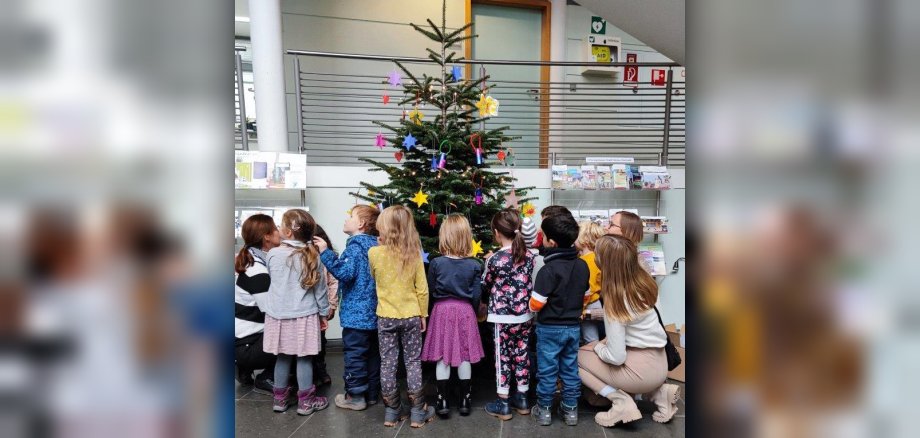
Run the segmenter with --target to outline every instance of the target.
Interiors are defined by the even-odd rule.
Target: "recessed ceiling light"
[[[250,18],[248,17],[244,17],[236,16],[235,19],[236,22],[246,22],[246,23],[250,22]]]

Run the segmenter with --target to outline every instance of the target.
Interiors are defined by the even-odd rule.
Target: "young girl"
[[[600,300],[600,272],[595,260],[595,242],[606,233],[599,224],[586,220],[579,225],[579,235],[575,244],[580,254],[580,258],[587,263],[590,275],[589,288],[585,295],[584,321],[581,323],[583,344],[600,340],[603,325],[602,321],[592,320],[587,315],[588,311],[602,308]]]
[[[460,214],[451,214],[444,220],[439,231],[439,250],[443,256],[433,259],[429,265],[428,278],[429,293],[435,302],[421,360],[437,362],[436,372],[438,395],[436,411],[443,418],[448,418],[450,410],[447,398],[451,367],[457,367],[460,381],[460,395],[459,413],[463,416],[469,415],[471,391],[471,363],[476,363],[484,356],[473,305],[478,304],[480,300],[482,267],[475,259],[471,258],[472,234],[468,220]]]
[[[404,417],[401,411],[401,401],[396,379],[397,363],[401,345],[406,368],[411,412],[411,427],[420,428],[435,416],[434,408],[427,406],[424,399],[420,357],[422,346],[421,333],[425,331],[428,312],[428,286],[421,257],[421,244],[411,211],[404,206],[396,205],[384,209],[377,222],[380,245],[369,250],[368,255],[371,272],[376,282],[378,302],[377,309],[381,362],[381,380],[385,409],[385,426],[392,427]]]
[[[291,388],[288,384],[288,374],[296,358],[298,414],[307,415],[327,407],[328,403],[325,397],[316,396],[312,365],[313,357],[321,351],[321,329],[325,327],[329,308],[325,271],[319,262],[319,253],[312,243],[316,228],[315,220],[305,210],[293,209],[284,213],[280,231],[283,239],[281,245],[270,250],[267,255],[267,263],[271,280],[268,305],[266,309],[264,343],[265,352],[278,355],[274,372],[274,394],[273,411],[285,412],[291,404]]]
[[[324,328],[321,333],[321,350],[314,361],[313,365],[314,373],[314,383],[318,385],[331,384],[331,378],[328,373],[325,359],[327,340],[325,334],[326,330]],[[325,280],[327,285],[328,297],[330,309],[327,321],[333,319],[336,310],[338,306],[338,298],[337,294],[338,288],[338,281],[327,268],[325,275]],[[314,240],[321,239],[328,249],[335,251],[327,234],[321,226],[317,224]],[[317,251],[322,252],[317,245]]]
[[[632,241],[622,236],[607,235],[597,240],[596,247],[596,260],[601,270],[604,319],[607,335],[606,342],[594,342],[581,347],[578,353],[579,374],[585,386],[612,402],[611,410],[596,414],[595,421],[604,427],[639,420],[642,416],[630,394],[650,394],[649,398],[658,407],[652,418],[661,423],[669,421],[677,411],[676,403],[680,387],[666,383],[668,367],[665,351],[666,335],[654,307],[658,297],[658,286],[651,276],[639,266],[636,246]]]
[[[366,204],[353,207],[343,227],[343,232],[350,236],[342,254],[337,258],[325,240],[314,237],[314,243],[320,252],[322,263],[340,283],[341,307],[340,318],[344,357],[344,380],[345,394],[336,394],[335,401],[336,407],[360,411],[378,402],[380,382],[380,357],[379,353],[376,310],[377,306],[376,284],[369,270],[368,250],[377,245],[377,222],[379,210]]]
[[[534,255],[527,250],[521,231],[522,221],[518,210],[507,208],[493,215],[491,223],[495,239],[502,248],[486,261],[485,273],[482,285],[483,299],[488,299],[488,321],[494,323],[494,336],[496,364],[496,379],[498,398],[484,408],[488,413],[505,421],[512,417],[511,408],[517,410],[519,414],[526,415],[530,412],[526,395],[529,388],[529,368],[528,343],[532,328],[532,315],[528,309],[534,265]],[[509,404],[509,394],[512,379],[516,380],[517,392]]]

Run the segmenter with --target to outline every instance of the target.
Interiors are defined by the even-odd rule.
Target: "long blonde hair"
[[[448,255],[460,257],[469,257],[472,252],[472,231],[468,220],[461,214],[454,213],[447,216],[444,220],[439,231],[439,250],[442,255]]]
[[[421,246],[419,234],[416,229],[412,212],[407,208],[401,205],[394,205],[383,210],[379,216],[376,223],[379,234],[379,245],[390,247],[391,253],[399,258],[399,273],[409,273],[421,259]]]
[[[289,229],[292,233],[293,239],[305,243],[304,247],[295,249],[294,254],[300,254],[302,261],[302,272],[300,282],[301,287],[306,290],[315,285],[319,280],[319,254],[317,249],[313,244],[313,238],[316,232],[316,223],[310,214],[301,209],[293,209],[285,212],[282,217],[282,227]]]
[[[606,315],[611,318],[621,322],[626,322],[638,315],[652,308],[658,300],[658,287],[652,276],[640,266],[636,247],[631,240],[622,236],[606,235],[597,240],[595,250],[595,260],[601,272],[601,294]]]
[[[579,224],[579,234],[575,243],[578,248],[590,252],[594,252],[596,242],[599,238],[606,234],[605,230],[597,223],[590,221],[584,221]]]

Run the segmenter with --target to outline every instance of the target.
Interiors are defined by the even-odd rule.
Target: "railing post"
[[[242,58],[240,54],[236,52],[235,56],[236,74],[236,83],[238,95],[238,100],[240,113],[239,114],[241,129],[241,136],[243,149],[249,151],[247,121],[246,117],[244,89],[242,63]]]
[[[668,162],[669,137],[670,129],[671,107],[671,101],[673,82],[673,69],[669,68],[667,74],[664,121],[664,126],[662,152],[659,159],[659,165],[667,166]]]
[[[294,76],[295,104],[297,116],[298,148],[298,152],[302,154],[305,148],[304,142],[303,121],[303,101],[301,93],[301,73],[299,60],[299,56],[294,56],[293,62],[294,72]]]

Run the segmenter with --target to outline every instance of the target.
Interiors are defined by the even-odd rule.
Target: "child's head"
[[[549,217],[562,214],[572,216],[572,212],[563,206],[557,205],[552,205],[545,208],[541,211],[541,219],[545,219]]]
[[[590,221],[584,221],[579,224],[579,232],[578,237],[575,243],[576,248],[585,252],[593,252],[595,249],[595,242],[605,234],[605,230],[597,223]]]
[[[579,228],[573,217],[569,215],[560,214],[551,216],[542,221],[541,228],[545,237],[544,246],[549,247],[568,248],[572,247],[578,237],[579,232]]]
[[[378,218],[376,224],[379,235],[379,244],[390,247],[400,259],[400,272],[408,272],[421,257],[421,245],[419,235],[416,229],[412,212],[406,207],[399,204],[385,208]]]
[[[321,238],[325,243],[328,248],[334,252],[335,250],[329,237],[323,228],[317,223],[316,228],[315,236]]]
[[[343,231],[350,236],[358,233],[362,233],[374,236],[378,236],[378,232],[376,225],[380,212],[377,208],[367,205],[356,205],[351,209],[349,217],[344,224]]]
[[[309,289],[319,281],[319,273],[318,268],[319,256],[318,251],[312,243],[312,240],[316,233],[317,224],[310,214],[301,209],[292,209],[283,214],[282,219],[281,234],[287,239],[299,241],[306,246],[295,250],[295,254],[300,254],[302,258],[302,266],[301,287],[305,289]]]
[[[235,261],[235,269],[237,273],[242,273],[255,262],[250,252],[248,248],[255,248],[267,250],[280,245],[281,238],[280,233],[272,217],[264,214],[256,214],[245,220],[242,226],[241,234],[244,241],[244,245]]]
[[[442,255],[446,255],[458,257],[469,257],[472,251],[472,231],[468,220],[461,214],[454,213],[447,216],[444,220],[439,231],[439,250]]]
[[[499,235],[512,242],[511,248],[513,260],[515,264],[522,263],[525,258],[527,250],[521,231],[522,221],[520,211],[512,208],[505,208],[496,213],[491,220],[491,226],[494,234]]]
[[[643,240],[644,236],[642,221],[640,217],[632,212],[624,211],[619,211],[611,217],[610,224],[607,229],[607,233],[611,235],[617,235],[625,237],[637,245]]]
[[[654,306],[658,297],[658,286],[649,273],[642,268],[639,262],[636,245],[626,237],[614,235],[607,235],[597,239],[595,251],[595,260],[601,272],[601,295],[607,316],[622,322],[630,321],[635,315],[646,311]]]

